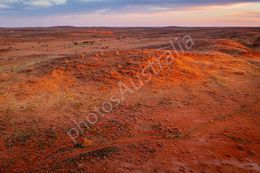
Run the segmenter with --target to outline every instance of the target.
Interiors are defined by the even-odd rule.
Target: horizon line
[[[234,26],[200,26],[176,26],[172,25],[166,26],[82,26],[64,25],[56,25],[58,26],[52,25],[54,26],[14,26],[12,27],[0,26],[1,29],[21,28],[56,28],[63,28],[67,27],[76,28],[168,28],[172,27],[179,28],[260,28],[260,26],[238,26],[240,25]]]

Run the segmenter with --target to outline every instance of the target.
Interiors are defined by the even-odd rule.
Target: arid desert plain
[[[140,173],[144,172],[165,173],[185,172],[190,173],[245,172],[256,173],[260,171],[260,34],[260,28],[188,28],[180,27],[148,28],[71,27],[34,28],[0,28],[0,172],[83,172]]]

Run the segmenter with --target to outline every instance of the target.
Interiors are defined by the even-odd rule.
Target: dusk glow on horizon
[[[260,2],[257,0],[234,0],[221,0],[216,2],[209,0],[162,0],[160,1],[154,0],[73,0],[0,0],[0,27],[26,27],[49,26],[63,26],[67,25],[74,26],[120,26],[124,27],[131,26],[260,26]]]

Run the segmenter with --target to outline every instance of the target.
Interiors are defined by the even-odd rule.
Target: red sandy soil
[[[162,28],[88,28],[54,27],[45,28],[0,29],[0,172],[116,172],[120,173],[137,172],[173,173],[178,172],[260,172],[260,102],[260,28],[178,28],[174,27]],[[133,81],[138,85],[138,76],[148,63],[170,51],[174,53],[169,42],[175,37],[181,38],[188,33],[193,39],[195,44],[192,50],[183,52],[179,50],[172,65],[165,67],[154,66],[158,73],[150,71],[152,79],[137,90],[133,90]],[[120,95],[119,80],[135,92],[126,94],[125,100],[119,105],[114,106],[112,111],[98,117],[98,121],[89,128],[85,128],[74,144],[67,134],[69,128],[76,128],[75,122],[81,122],[87,119],[87,115],[105,102],[109,101],[113,95]]]

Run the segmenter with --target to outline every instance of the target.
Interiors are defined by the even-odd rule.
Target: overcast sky
[[[259,0],[174,0],[0,0],[0,27],[42,26],[56,26],[61,25],[84,26],[260,26],[260,4]]]

